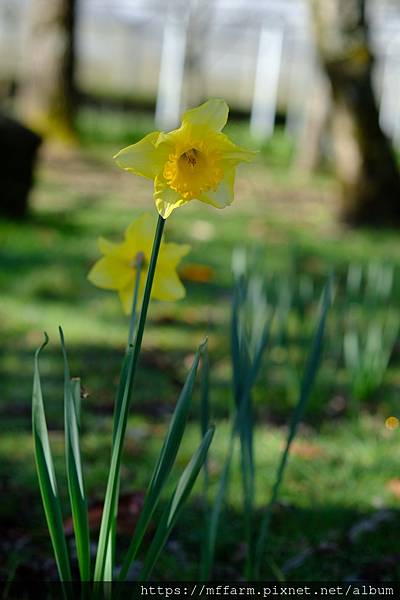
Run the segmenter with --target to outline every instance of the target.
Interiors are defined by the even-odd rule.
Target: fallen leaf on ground
[[[313,459],[318,458],[324,455],[324,450],[319,445],[309,442],[297,441],[292,444],[291,451],[293,455],[303,458],[312,460]]]

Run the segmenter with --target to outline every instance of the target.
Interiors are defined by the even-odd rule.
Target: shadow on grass
[[[400,511],[386,511],[380,510],[362,511],[348,507],[329,504],[305,508],[295,505],[276,505],[261,575],[262,581],[277,581],[277,572],[284,581],[326,581],[397,582],[400,577],[399,555],[396,550],[400,533]],[[34,519],[28,518],[27,502],[34,502],[39,508],[39,499],[27,496],[20,504],[22,517],[17,522],[2,523],[3,533],[0,544],[0,579],[6,579],[15,569],[14,581],[35,580],[57,580],[57,575],[42,515],[37,514]],[[172,534],[152,576],[153,581],[196,581],[199,577],[199,561],[204,524],[200,498],[194,498],[189,504]],[[219,581],[243,581],[245,546],[243,539],[243,514],[228,508],[223,514],[217,542],[213,579]],[[127,521],[125,535],[119,536],[119,557],[129,542],[129,530],[133,530],[135,517],[132,516],[131,525]],[[148,547],[154,528],[144,541],[144,548]],[[74,557],[73,541],[69,539],[70,551]],[[91,531],[91,539],[96,539],[97,532]]]
[[[69,356],[71,375],[80,377],[83,388],[82,410],[83,426],[86,420],[103,415],[112,416],[123,353],[123,349],[105,348],[94,345],[80,345],[79,348],[70,347]],[[140,360],[135,388],[134,409],[137,413],[155,419],[162,418],[172,410],[184,380],[184,375],[181,371],[182,357],[180,353],[161,353],[150,351],[144,351]],[[33,370],[33,350],[26,350],[14,345],[3,344],[0,350],[0,376],[2,383],[2,396],[0,402],[0,430],[12,428],[27,430],[31,425],[31,401]],[[63,365],[60,350],[51,346],[42,353],[40,364],[43,393],[49,429],[61,429],[63,422]]]

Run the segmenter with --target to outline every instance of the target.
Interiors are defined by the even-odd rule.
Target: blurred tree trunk
[[[318,47],[321,60],[331,85],[332,93],[332,133],[337,172],[343,189],[342,218],[351,223],[388,224],[400,221],[400,178],[394,153],[390,143],[380,128],[378,110],[372,87],[371,79],[373,59],[369,43],[368,30],[365,15],[365,0],[311,0]]]
[[[18,84],[17,101],[17,113],[23,122],[46,136],[68,139],[73,136],[73,123],[75,103],[74,74],[74,64],[75,18],[76,0],[30,0],[27,5],[26,16],[26,35],[24,49],[21,58],[21,71]]]
[[[326,158],[326,154],[323,143],[326,136],[326,131],[327,119],[330,107],[330,100],[328,87],[326,84],[325,77],[318,70],[311,84],[308,88],[307,106],[305,110],[304,124],[301,127],[297,142],[297,149],[295,159],[295,166],[302,171],[311,174],[323,165]]]
[[[33,171],[36,155],[41,141],[40,137],[16,121],[0,114],[0,214],[13,218],[22,218],[26,216],[28,204],[28,196],[33,180]]]
[[[183,104],[185,108],[193,107],[204,101],[207,95],[206,86],[205,58],[208,42],[207,38],[214,9],[214,0],[190,0],[190,3],[185,2],[188,12],[187,38],[185,60],[185,71],[183,97]]]

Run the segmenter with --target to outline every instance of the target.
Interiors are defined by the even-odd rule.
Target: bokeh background
[[[237,143],[258,150],[256,162],[238,173],[235,204],[221,212],[193,201],[168,219],[167,239],[193,246],[181,269],[188,297],[177,304],[152,302],[126,441],[119,529],[122,540],[131,532],[170,415],[197,344],[208,334],[211,366],[211,411],[217,430],[210,457],[211,482],[214,489],[226,454],[232,400],[229,328],[233,249],[246,248],[250,268],[263,275],[274,327],[253,396],[256,413],[257,507],[267,503],[305,362],[323,285],[331,272],[335,273],[335,301],[329,315],[322,365],[295,445],[273,519],[263,575],[264,579],[399,581],[400,493],[399,393],[400,377],[399,315],[400,211],[400,3],[396,0],[11,0],[0,0],[0,380],[0,580],[50,579],[56,576],[37,484],[30,427],[33,354],[46,330],[52,340],[42,359],[45,402],[61,492],[66,497],[63,455],[63,369],[57,333],[58,324],[64,327],[73,374],[83,379],[82,445],[93,532],[97,529],[108,467],[114,395],[128,328],[116,295],[92,288],[85,276],[98,255],[96,240],[100,235],[117,240],[136,214],[154,210],[151,183],[117,170],[111,158],[116,151],[154,129],[174,129],[183,110],[212,97],[225,97],[232,110],[227,132]],[[197,578],[202,524],[201,502],[195,494],[153,575],[160,580]],[[235,462],[218,540],[214,576],[218,579],[238,579],[244,560],[241,487],[238,466]],[[199,441],[199,400],[196,396],[181,458],[183,464]],[[65,531],[72,532],[66,513]]]

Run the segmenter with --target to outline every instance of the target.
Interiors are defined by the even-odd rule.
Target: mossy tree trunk
[[[400,223],[400,177],[394,153],[389,141],[380,128],[378,110],[372,87],[372,77],[373,57],[369,43],[368,28],[365,16],[365,0],[311,0],[319,53],[323,66],[331,84],[332,96],[332,111],[331,118],[333,145],[337,172],[343,190],[342,216],[345,221],[355,224],[371,224],[371,225]]]
[[[45,136],[68,139],[73,136],[74,109],[76,97],[74,85],[75,41],[75,26],[76,0],[30,0],[27,5],[24,49],[21,58],[21,67],[17,95],[17,114],[23,122]]]

